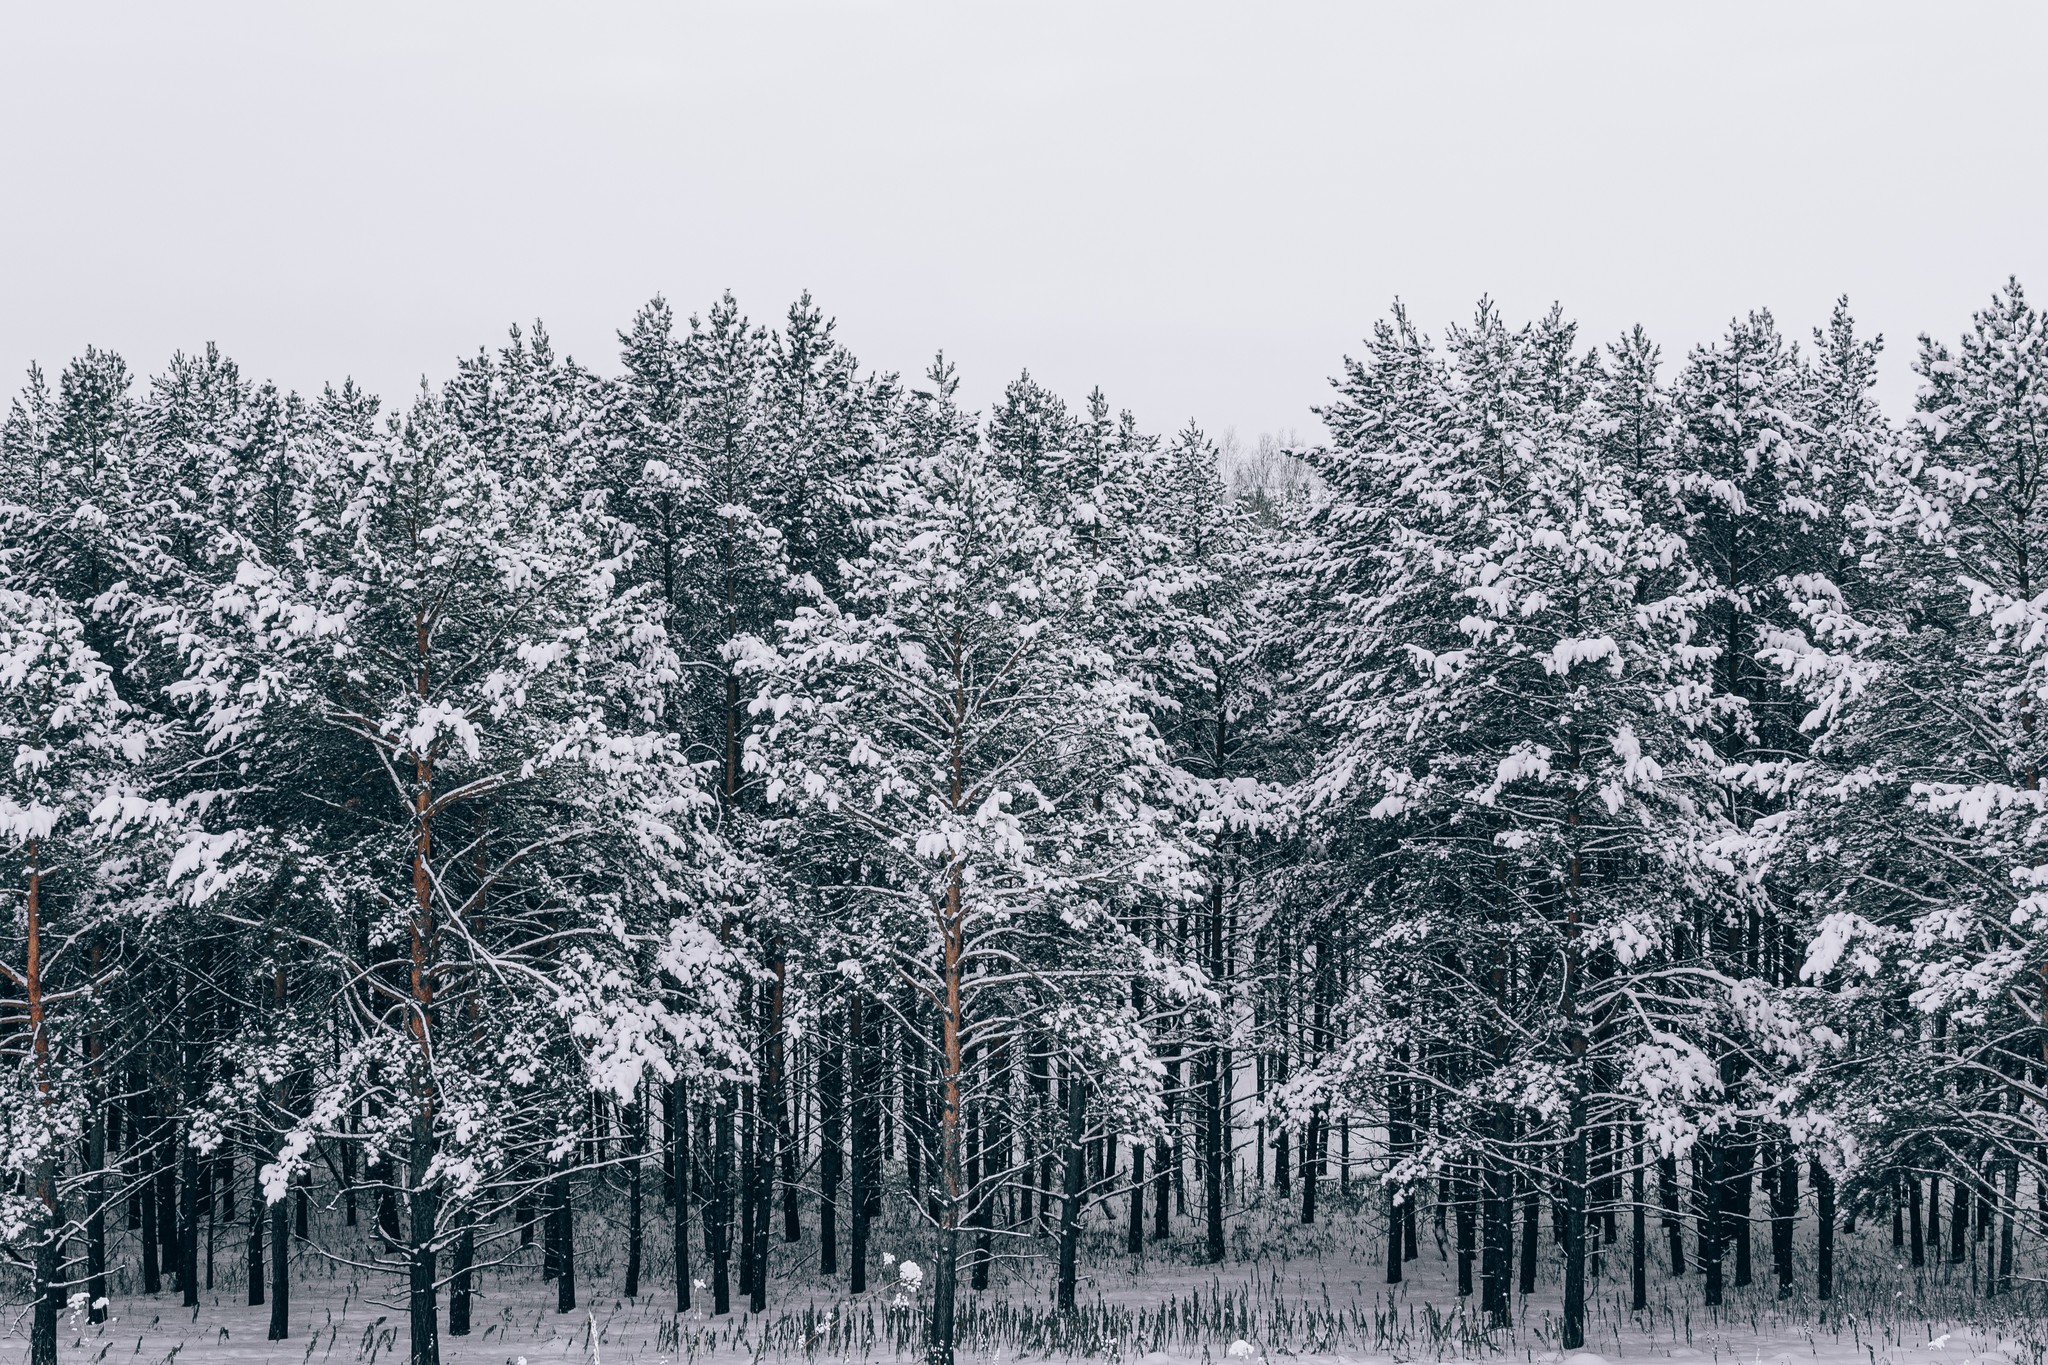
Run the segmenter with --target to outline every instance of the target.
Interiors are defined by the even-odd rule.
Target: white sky
[[[1644,321],[1673,361],[1738,311],[1762,303],[1802,337],[1841,292],[1890,343],[1886,399],[1903,405],[1914,333],[1952,334],[2010,272],[2048,299],[2048,6],[2037,4],[1238,4],[380,5],[57,4],[0,0],[0,386],[11,392],[31,357],[54,369],[89,341],[123,351],[137,372],[214,339],[254,374],[305,390],[350,373],[391,398],[535,315],[584,363],[615,368],[614,332],[657,290],[689,313],[729,286],[758,321],[810,287],[865,364],[917,373],[943,345],[982,406],[1023,366],[1075,400],[1096,382],[1150,428],[1312,429],[1325,381],[1396,294],[1435,332],[1488,291],[1519,317],[1561,299],[1593,339]]]

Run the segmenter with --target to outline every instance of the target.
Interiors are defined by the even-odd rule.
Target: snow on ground
[[[1718,1315],[1701,1306],[1699,1275],[1667,1276],[1654,1226],[1649,1309],[1627,1312],[1626,1255],[1608,1258],[1592,1288],[1587,1352],[1559,1350],[1554,1266],[1544,1265],[1537,1294],[1516,1302],[1516,1325],[1487,1334],[1457,1302],[1450,1265],[1429,1236],[1399,1286],[1386,1286],[1373,1229],[1365,1221],[1304,1229],[1273,1221],[1255,1242],[1248,1217],[1238,1225],[1231,1262],[1221,1269],[1192,1263],[1192,1244],[1154,1248],[1142,1269],[1116,1250],[1121,1238],[1097,1224],[1077,1324],[1063,1325],[1052,1312],[1045,1263],[1021,1258],[998,1263],[990,1291],[962,1290],[962,1360],[992,1364],[1089,1355],[1137,1365],[1216,1365],[1284,1359],[1304,1365],[1399,1365],[1424,1360],[1519,1357],[1526,1365],[1605,1365],[1650,1358],[1713,1365],[2042,1365],[2048,1325],[2038,1274],[2005,1299],[1981,1298],[1968,1263],[1913,1272],[1890,1249],[1888,1227],[1842,1237],[1837,1297],[1825,1304],[1811,1298],[1811,1256],[1801,1247],[1799,1291],[1781,1302],[1769,1282],[1768,1245],[1758,1245],[1758,1284],[1734,1291]],[[915,1356],[924,1300],[878,1264],[871,1292],[856,1302],[814,1274],[815,1242],[775,1246],[776,1275],[767,1313],[709,1317],[706,1294],[678,1321],[664,1226],[651,1224],[645,1293],[631,1302],[620,1296],[625,1238],[613,1221],[585,1217],[579,1240],[581,1302],[573,1314],[556,1313],[554,1286],[541,1282],[534,1247],[484,1274],[469,1337],[441,1337],[447,1365],[686,1365],[797,1359],[825,1364]],[[236,1257],[216,1255],[214,1285],[196,1310],[180,1308],[177,1293],[117,1295],[105,1325],[66,1318],[59,1353],[66,1365],[377,1365],[406,1359],[405,1312],[395,1284],[301,1251],[295,1262],[291,1339],[266,1341],[269,1308],[247,1306]],[[0,1365],[26,1360],[26,1308],[12,1301],[0,1326]],[[930,1264],[922,1242],[902,1232],[876,1241]]]

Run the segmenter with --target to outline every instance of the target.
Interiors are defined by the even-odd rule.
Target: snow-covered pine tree
[[[8,763],[0,782],[0,833],[11,868],[3,889],[9,912],[0,935],[0,1063],[6,1075],[0,1101],[0,1243],[32,1266],[30,1360],[36,1365],[56,1365],[58,1320],[70,1282],[83,1282],[97,1321],[105,1319],[107,1185],[102,1110],[127,1049],[108,1009],[107,992],[131,959],[153,902],[116,848],[122,813],[135,799],[132,776],[153,739],[148,719],[119,697],[109,665],[92,649],[81,617],[45,584],[21,584],[0,556],[0,738]],[[90,1239],[88,1273],[74,1277],[66,1263],[66,1241],[81,1231]]]
[[[1494,1322],[1507,1319],[1517,1172],[1526,1188],[1551,1151],[1553,1191],[1566,1208],[1564,1343],[1584,1340],[1587,1200],[1619,1167],[1629,1125],[1646,1115],[1683,1132],[1683,1102],[1712,1087],[1681,992],[1666,990],[1689,969],[1671,947],[1699,833],[1686,788],[1689,734],[1705,692],[1689,597],[1647,597],[1641,589],[1683,556],[1681,542],[1646,522],[1628,478],[1601,456],[1565,323],[1512,330],[1484,303],[1470,326],[1451,330],[1443,363],[1399,315],[1376,330],[1370,361],[1353,363],[1327,418],[1339,442],[1315,461],[1332,498],[1319,514],[1316,576],[1337,590],[1313,658],[1332,742],[1313,789],[1330,839],[1349,851],[1353,903],[1367,920],[1371,961],[1348,1000],[1353,1037],[1289,1096],[1295,1106],[1337,1101],[1401,1134],[1390,1182],[1411,1189],[1429,1170],[1448,1169],[1459,1189],[1461,1286],[1478,1251],[1483,1306]],[[1533,1191],[1526,1206],[1522,1256],[1532,1254]],[[1433,1130],[1414,1126],[1416,1112],[1435,1114]]]
[[[1042,520],[1022,490],[999,470],[953,405],[947,371],[936,369],[910,444],[882,466],[865,495],[864,552],[846,566],[842,599],[803,607],[750,656],[761,682],[752,707],[768,724],[750,744],[748,764],[768,778],[772,798],[793,804],[810,837],[830,843],[862,874],[830,895],[844,971],[866,981],[879,1004],[894,1005],[893,980],[908,980],[915,999],[901,1021],[930,1059],[935,1095],[939,1237],[928,1358],[951,1361],[960,1237],[980,1193],[969,1184],[968,1113],[996,1101],[991,1081],[1034,1040],[1051,1049],[1062,1070],[1067,1150],[1063,1223],[1072,1230],[1081,1204],[1080,1131],[1091,1090],[1141,1128],[1158,1092],[1160,1069],[1131,1003],[1132,981],[1147,977],[1160,993],[1189,994],[1200,984],[1168,969],[1130,929],[1121,911],[1132,894],[1181,895],[1191,881],[1187,850],[1159,793],[1166,758],[1133,683],[1087,632],[1098,582],[1069,529]],[[1062,1285],[1071,1285],[1072,1235],[1062,1238]]]
[[[2013,1284],[2015,1223],[2021,1176],[2044,1180],[2040,1029],[2048,987],[2039,893],[2044,825],[2037,714],[2044,696],[2039,558],[2042,462],[2048,453],[2048,330],[2015,280],[1990,301],[1954,349],[1923,336],[1916,368],[1923,381],[1911,443],[1889,444],[1874,414],[1849,409],[1841,425],[1862,428],[1856,553],[1841,573],[1807,591],[1808,632],[1788,640],[1782,662],[1811,695],[1825,785],[1808,801],[1801,832],[1815,864],[1833,873],[1812,891],[1817,930],[1802,972],[1833,987],[1825,1020],[1847,1037],[1849,1049],[1806,1105],[1809,1122],[1846,1121],[1848,1146],[1867,1150],[1866,1190],[1912,1181],[1916,1257],[1920,1182],[1947,1180],[1966,1222],[1973,1201],[1997,1212],[1998,1239],[1984,1287],[1995,1293]],[[1850,397],[1869,386],[1874,348],[1826,347],[1837,390]]]
[[[1669,500],[1651,508],[1683,537],[1702,593],[1700,644],[1713,650],[1712,751],[1726,831],[1711,852],[1726,883],[1717,894],[1697,898],[1691,934],[1716,972],[1743,984],[1744,997],[1773,1001],[1763,1019],[1781,1020],[1799,958],[1793,887],[1781,837],[1808,743],[1800,724],[1807,708],[1771,662],[1782,632],[1799,627],[1796,584],[1804,577],[1833,570],[1842,536],[1840,474],[1811,429],[1811,374],[1761,309],[1733,322],[1721,342],[1695,348],[1680,371],[1670,395],[1675,425],[1665,480]],[[1777,1046],[1768,1036],[1749,1036],[1739,1011],[1728,1016],[1716,1047],[1729,1107],[1702,1145],[1695,1173],[1703,1182],[1701,1257],[1709,1303],[1721,1302],[1725,1254],[1732,1247],[1734,1286],[1750,1284],[1753,1272],[1752,1201],[1758,1178],[1774,1188],[1786,1162],[1766,1159],[1791,1139],[1769,1107],[1777,1079],[1764,1060]]]
[[[168,937],[165,899],[150,882],[164,845],[151,836],[176,817],[151,795],[166,745],[140,629],[160,562],[133,472],[138,419],[121,358],[90,348],[63,371],[54,396],[35,369],[0,433],[0,585],[7,598],[0,625],[8,640],[4,676],[9,857],[21,859],[6,892],[14,905],[0,977],[10,1068],[9,1153],[22,1162],[5,1240],[35,1244],[32,1355],[54,1359],[56,1314],[69,1285],[83,1285],[90,1321],[105,1321],[110,1270],[107,1208],[134,1187],[108,1164],[109,1110],[151,1038],[149,1020],[159,1001],[146,968]],[[83,1233],[83,1266],[65,1266],[65,1243]],[[155,1280],[154,1242],[143,1279]],[[130,1128],[128,1147],[150,1150]]]
[[[443,404],[423,395],[405,422],[380,432],[333,394],[295,454],[293,531],[281,556],[245,540],[233,579],[215,594],[209,628],[185,637],[192,668],[172,692],[197,713],[213,745],[274,783],[238,795],[239,828],[222,832],[190,867],[188,899],[249,932],[289,944],[299,975],[274,1004],[315,996],[307,1017],[329,1019],[335,1046],[304,1078],[264,1184],[273,1204],[308,1166],[317,1143],[363,1145],[393,1267],[408,1279],[413,1359],[436,1361],[439,1256],[469,1254],[490,1212],[545,1184],[559,1206],[565,1173],[580,1163],[588,1093],[631,1103],[644,1077],[744,1066],[730,1029],[737,988],[706,908],[724,872],[706,797],[662,709],[677,666],[650,593],[620,587],[635,540],[605,509],[590,446],[510,413],[489,449],[469,439],[480,369]],[[259,1029],[244,1073],[267,1080],[260,1049],[280,1036]],[[562,1300],[574,1304],[572,1269],[563,1269]]]

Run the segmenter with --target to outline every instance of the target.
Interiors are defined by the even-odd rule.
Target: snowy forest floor
[[[1475,1301],[1457,1297],[1454,1256],[1444,1254],[1428,1221],[1402,1286],[1384,1284],[1384,1222],[1337,1207],[1316,1227],[1294,1224],[1275,1202],[1239,1213],[1224,1266],[1199,1265],[1198,1227],[1149,1246],[1142,1265],[1122,1251],[1122,1230],[1098,1211],[1089,1229],[1080,1286],[1081,1311],[1064,1323],[1051,1311],[1050,1240],[1014,1243],[1020,1253],[997,1262],[990,1290],[971,1291],[963,1264],[959,1348],[962,1360],[992,1362],[1087,1357],[1144,1365],[1228,1361],[1233,1353],[1325,1365],[1382,1365],[1464,1359],[1591,1365],[1634,1359],[1690,1360],[1715,1365],[2042,1365],[2048,1342],[2048,1301],[2037,1265],[2022,1263],[2016,1293],[1983,1299],[1971,1261],[1913,1271],[1891,1247],[1889,1222],[1838,1236],[1836,1295],[1824,1304],[1813,1297],[1811,1247],[1799,1247],[1799,1287],[1781,1302],[1770,1277],[1767,1224],[1757,1227],[1756,1284],[1731,1290],[1719,1312],[1703,1307],[1698,1269],[1671,1278],[1653,1216],[1648,1310],[1629,1312],[1626,1231],[1589,1284],[1588,1351],[1559,1357],[1558,1268],[1546,1219],[1537,1294],[1515,1300],[1514,1327],[1481,1331]],[[578,1310],[559,1315],[554,1287],[541,1281],[538,1246],[519,1248],[481,1275],[471,1335],[440,1340],[447,1365],[690,1365],[694,1362],[843,1362],[918,1358],[927,1295],[908,1294],[881,1253],[930,1266],[928,1236],[893,1223],[874,1232],[871,1292],[856,1299],[818,1274],[815,1224],[798,1244],[774,1243],[767,1311],[709,1316],[707,1290],[678,1320],[666,1217],[651,1208],[642,1295],[621,1296],[626,1249],[623,1219],[587,1209],[578,1220]],[[269,1308],[247,1306],[238,1238],[215,1239],[213,1284],[193,1311],[170,1289],[152,1297],[132,1292],[133,1245],[119,1246],[110,1322],[91,1326],[81,1312],[60,1322],[60,1360],[111,1365],[399,1365],[408,1351],[399,1281],[329,1260],[302,1244],[294,1253],[290,1340],[266,1341]],[[27,1360],[27,1306],[12,1294],[0,1325],[0,1365]],[[699,1236],[691,1250],[694,1278],[705,1279]]]

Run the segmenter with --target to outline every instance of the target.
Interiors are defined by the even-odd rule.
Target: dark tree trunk
[[[678,1077],[669,1091],[669,1120],[665,1127],[665,1163],[672,1174],[673,1220],[672,1224],[676,1287],[676,1312],[685,1312],[691,1308],[691,1286],[689,1244],[689,1212],[691,1201],[689,1127],[689,1105],[685,1083]]]
[[[1753,1245],[1751,1233],[1751,1205],[1753,1176],[1757,1153],[1756,1145],[1738,1126],[1736,1139],[1732,1148],[1737,1165],[1732,1180],[1724,1182],[1724,1199],[1732,1205],[1724,1214],[1724,1236],[1732,1237],[1735,1256],[1734,1287],[1743,1288],[1753,1283]]]
[[[738,1119],[740,1127],[737,1154],[738,1167],[739,1233],[739,1269],[738,1292],[751,1298],[753,1292],[759,1210],[758,1187],[759,1166],[757,1156],[759,1086],[747,1085],[741,1091],[743,1109]]]
[[[1525,1297],[1535,1292],[1540,1233],[1539,1193],[1532,1175],[1522,1201],[1521,1256],[1519,1270],[1518,1291]]]
[[[289,1249],[288,1208],[281,1199],[268,1205],[270,1229],[270,1257],[271,1267],[269,1340],[288,1340],[289,1308]]]
[[[411,1365],[439,1365],[436,1234],[438,1215],[436,1195],[429,1181],[434,1151],[432,1131],[426,1114],[414,1115],[408,1159],[409,1266],[408,1313]]]
[[[1570,1107],[1563,1177],[1565,1249],[1561,1345],[1567,1351],[1583,1349],[1585,1342],[1585,1257],[1587,1148],[1584,1100],[1575,1094]]]
[[[1906,1179],[1909,1192],[1910,1218],[1910,1264],[1915,1268],[1922,1268],[1925,1264],[1925,1250],[1921,1184],[1916,1173]]]
[[[1070,1068],[1064,1083],[1066,1093],[1062,1191],[1058,1253],[1057,1309],[1065,1315],[1075,1310],[1078,1260],[1078,1243],[1083,1206],[1084,1166],[1086,1155],[1084,1144],[1087,1099],[1083,1080],[1077,1069]]]
[[[646,1118],[644,1105],[635,1102],[624,1115],[628,1133],[628,1153],[626,1162],[628,1241],[624,1291],[627,1298],[638,1298],[643,1256],[643,1220],[642,1161],[646,1137]]]
[[[1302,1186],[1301,1223],[1311,1225],[1315,1222],[1316,1202],[1322,1166],[1322,1150],[1326,1142],[1319,1110],[1311,1113],[1305,1128],[1301,1170]]]
[[[2004,1166],[2004,1200],[1999,1212],[1999,1242],[1996,1281],[2002,1294],[2012,1290],[2014,1267],[2014,1225],[2019,1183],[2018,1158],[2006,1159]]]
[[[198,1156],[187,1140],[181,1143],[181,1157],[179,1247],[179,1269],[184,1307],[199,1307],[199,1244],[197,1186]]]
[[[775,1171],[780,1134],[767,1094],[768,1087],[761,1087],[762,1112],[756,1125],[755,1162],[753,1185],[753,1263],[749,1275],[750,1311],[758,1313],[765,1311]]]
[[[1645,1173],[1646,1156],[1641,1129],[1639,1125],[1635,1132],[1631,1184],[1631,1310],[1641,1312],[1647,1308],[1647,1235]]]
[[[1181,1063],[1177,1059],[1168,1063],[1166,1110],[1167,1131],[1158,1141],[1155,1148],[1154,1240],[1167,1240],[1170,1236],[1174,1184],[1178,1177],[1178,1148],[1175,1135],[1180,1131],[1177,1125],[1181,1073]]]
[[[464,1336],[470,1333],[475,1249],[474,1217],[466,1210],[462,1213],[460,1228],[452,1255],[452,1271],[449,1286],[448,1329],[450,1336]]]
[[[1817,1243],[1816,1252],[1817,1298],[1825,1302],[1832,1297],[1834,1270],[1835,1203],[1836,1194],[1833,1176],[1817,1157],[1810,1162],[1810,1179],[1815,1191]]]
[[[87,1155],[89,1173],[86,1230],[88,1321],[95,1325],[107,1319],[107,1242],[106,1219],[107,1188],[105,1172],[107,1153],[107,1131],[106,1106],[96,1086]],[[92,1048],[98,1053],[98,1041],[96,1037]]]
[[[1659,1158],[1660,1203],[1663,1211],[1663,1225],[1667,1238],[1670,1275],[1679,1276],[1685,1272],[1684,1229],[1681,1211],[1677,1164],[1675,1155]]]
[[[1482,1308],[1491,1327],[1509,1326],[1511,1318],[1510,1287],[1512,1268],[1512,1174],[1501,1155],[1489,1156],[1483,1169],[1483,1214]],[[1503,1153],[1510,1149],[1513,1135],[1511,1113],[1503,1106],[1495,1116],[1495,1135]]]
[[[783,1239],[787,1244],[801,1241],[800,1210],[795,1141],[789,1098],[792,1088],[788,1074],[788,1061],[784,1038],[784,964],[779,958],[775,964],[776,980],[772,989],[767,1048],[769,1061],[770,1107],[773,1141],[768,1144],[778,1164],[782,1195]],[[758,1280],[765,1283],[767,1258],[765,1230],[767,1221],[764,1202],[763,1227],[762,1272]],[[764,1177],[769,1167],[764,1159]]]
[[[989,1131],[988,1104],[978,1101],[966,1110],[967,1157],[965,1177],[967,1196],[967,1224],[976,1230],[971,1257],[971,1286],[977,1291],[986,1291],[990,1283],[990,1264],[992,1259],[991,1216],[992,1210],[987,1186],[989,1151]]]
[[[1694,1192],[1701,1223],[1698,1245],[1704,1280],[1703,1300],[1706,1307],[1719,1307],[1723,1300],[1723,1255],[1725,1243],[1723,1224],[1724,1183],[1722,1179],[1724,1141],[1717,1136],[1696,1149]]]
[[[729,1082],[720,1087],[713,1159],[713,1191],[707,1218],[707,1235],[711,1243],[713,1304],[714,1315],[724,1315],[730,1312],[730,1261],[731,1251],[733,1126],[737,1104],[736,1086]]]
[[[1950,1220],[1950,1260],[1958,1265],[1966,1259],[1971,1207],[1970,1183],[1967,1178],[1959,1177],[1953,1180],[1952,1213]]]
[[[58,1172],[55,1158],[46,1154],[37,1164],[34,1197],[42,1206],[42,1226],[37,1229],[33,1265],[34,1273],[30,1365],[57,1365],[57,1328],[64,1297],[61,1232],[65,1217],[58,1193]]]
[[[1793,1244],[1798,1203],[1798,1179],[1796,1159],[1789,1141],[1779,1144],[1778,1170],[1774,1187],[1772,1239],[1775,1271],[1778,1281],[1777,1297],[1782,1300],[1792,1298],[1794,1273],[1793,1258]]]
[[[553,1177],[553,1201],[556,1211],[558,1244],[557,1251],[557,1312],[564,1314],[574,1311],[577,1306],[574,1221],[570,1180],[565,1172]]]
[[[1401,1208],[1405,1201],[1404,1192],[1389,1182],[1386,1194],[1386,1205],[1388,1225],[1386,1284],[1398,1284],[1403,1282],[1403,1235]]]
[[[1476,1183],[1467,1167],[1455,1178],[1455,1244],[1457,1267],[1457,1291],[1460,1297],[1469,1297],[1473,1291],[1473,1270],[1475,1255],[1475,1221]]]
[[[860,994],[856,991],[849,1002],[847,1050],[853,1074],[851,1189],[850,1193],[851,1233],[849,1252],[849,1289],[856,1294],[865,1292],[867,1285],[869,1187],[875,1176],[868,1113],[871,1104],[865,1012]]]
[[[249,1207],[249,1229],[247,1241],[247,1301],[250,1306],[260,1306],[265,1302],[263,1225],[267,1210],[264,1203],[260,1180],[255,1183]]]
[[[674,1203],[678,1197],[675,1185],[676,1168],[674,1154],[675,1147],[671,1137],[679,1120],[673,1087],[664,1087],[661,1091],[661,1118],[664,1140],[661,1153],[662,1169],[662,1199],[668,1203]]]
[[[558,1212],[554,1202],[551,1182],[545,1182],[539,1188],[537,1220],[540,1226],[540,1241],[542,1257],[542,1277],[544,1283],[551,1283],[559,1276],[560,1262],[560,1233]]]
[[[340,1144],[345,1226],[352,1229],[358,1226],[358,1209],[356,1183],[356,1143],[345,1139]],[[356,1118],[353,1109],[348,1117],[347,1126],[350,1133],[357,1132]]]
[[[1146,1146],[1141,1138],[1132,1144],[1131,1178],[1127,1243],[1127,1252],[1133,1256],[1141,1256],[1144,1248],[1145,1234],[1145,1200],[1147,1189],[1145,1174]]]
[[[838,1224],[837,1209],[844,1157],[844,1063],[841,1042],[833,1022],[837,1012],[828,1008],[822,1012],[817,1070],[820,1142],[820,1193],[819,1202],[820,1274],[835,1275],[838,1271]]]
[[[1205,1096],[1206,1121],[1205,1162],[1206,1252],[1210,1264],[1221,1264],[1225,1255],[1223,1204],[1225,1163],[1229,1155],[1226,1087],[1229,1081],[1220,1028],[1207,1053]],[[1212,981],[1223,982],[1225,975],[1224,950],[1224,905],[1223,868],[1217,867],[1207,922],[1209,967]],[[1217,720],[1218,772],[1222,763],[1223,719],[1220,713]]]

